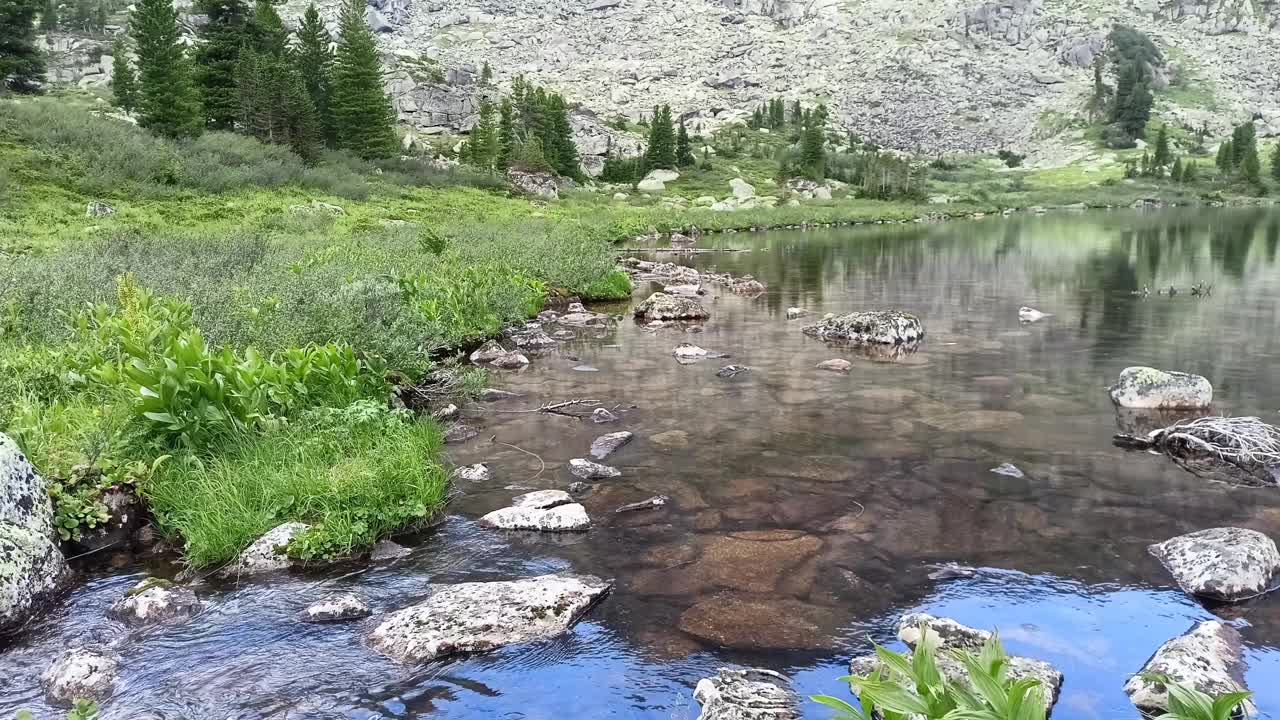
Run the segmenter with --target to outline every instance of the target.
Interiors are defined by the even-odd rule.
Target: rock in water
[[[480,524],[497,529],[548,532],[567,532],[584,531],[590,528],[590,520],[584,508],[580,503],[558,505],[550,508],[542,508],[527,506],[515,506],[504,508],[488,513],[479,520]]]
[[[666,496],[655,496],[642,501],[621,506],[615,509],[615,513],[618,514],[636,511],[655,509],[665,506],[670,499]]]
[[[612,433],[601,436],[594,441],[591,446],[590,451],[591,456],[598,460],[603,459],[627,444],[634,438],[633,434],[628,431],[622,431],[620,432]]]
[[[584,480],[598,480],[615,478],[621,476],[621,472],[615,468],[583,459],[576,458],[569,461],[571,475]]]
[[[572,498],[567,492],[559,490],[542,490],[524,494],[513,499],[513,506],[540,509],[548,509],[572,503]]]
[[[1144,674],[1162,675],[1180,684],[1216,696],[1224,693],[1244,690],[1241,640],[1238,630],[1217,620],[1199,623],[1186,634],[1162,644],[1141,671],[1126,682],[1124,690],[1136,707],[1145,713],[1154,715],[1168,710],[1168,694],[1164,685],[1142,678]],[[1246,702],[1246,715],[1256,714],[1256,707]]]
[[[75,700],[82,699],[100,701],[109,697],[112,693],[119,666],[117,658],[95,649],[75,648],[62,653],[40,678],[49,702],[56,705],[71,706]]]
[[[670,295],[663,293],[655,293],[635,307],[634,313],[636,317],[651,320],[696,320],[709,318],[711,314],[696,300],[689,297]]]
[[[157,578],[147,578],[137,584],[111,606],[108,614],[129,626],[176,623],[190,618],[200,611],[201,604],[195,593],[189,588],[178,586],[169,581]]]
[[[470,361],[475,364],[481,364],[488,363],[509,353],[504,347],[495,341],[490,340],[470,354]]]
[[[56,596],[70,577],[68,566],[56,543],[52,505],[44,482],[11,438],[0,433],[0,634],[16,629]]]
[[[520,369],[528,365],[530,361],[527,356],[519,353],[512,352],[506,354],[491,361],[491,365],[496,368],[509,370]]]
[[[831,359],[818,363],[815,367],[819,369],[827,370],[844,374],[849,373],[853,365],[847,360],[837,358]]]
[[[701,679],[694,690],[694,698],[703,706],[698,720],[799,720],[798,699],[786,677],[774,671],[762,669],[737,669],[721,668],[715,677]]]
[[[491,470],[484,463],[478,463],[473,465],[457,467],[452,475],[455,479],[473,482],[484,482],[490,480],[492,476]]]
[[[1137,366],[1124,369],[1116,385],[1110,388],[1110,395],[1114,403],[1120,407],[1154,409],[1197,409],[1210,407],[1214,389],[1205,377],[1187,373],[1159,370],[1148,367]]]
[[[407,663],[419,663],[462,652],[479,652],[556,635],[566,631],[583,614],[610,591],[611,584],[592,576],[547,575],[515,581],[466,583],[453,585],[434,585],[427,600],[392,614],[371,633],[370,642],[375,649],[396,660]]]
[[[1009,463],[1004,463],[996,467],[991,469],[991,472],[997,474],[1017,478],[1025,478],[1025,475],[1021,469],[1014,465]]]
[[[376,544],[372,549],[370,553],[370,560],[374,562],[393,561],[413,554],[411,549],[389,540],[384,539]]]
[[[615,422],[619,420],[618,416],[605,408],[595,408],[592,413],[592,419],[595,423],[600,424]]]
[[[293,562],[287,555],[287,547],[296,536],[308,529],[308,525],[296,522],[281,524],[265,534],[242,552],[235,562],[224,569],[222,575],[228,577],[248,576],[281,571],[292,567]]]
[[[731,378],[743,373],[747,372],[751,369],[745,366],[735,365],[725,365],[717,373],[717,377],[727,378]]]
[[[806,310],[798,307],[789,307],[785,312],[786,317],[788,320],[802,317],[810,313]]]
[[[1052,315],[1029,307],[1024,306],[1019,309],[1018,313],[1020,321],[1024,323],[1034,323]]]
[[[1273,579],[1280,571],[1280,552],[1272,539],[1257,531],[1232,527],[1223,527],[1204,530],[1176,537],[1161,543],[1151,545],[1148,549],[1169,571],[1184,591],[1195,596],[1219,602],[1237,602],[1254,597],[1270,589]]]
[[[899,311],[866,311],[825,318],[819,323],[802,327],[802,333],[828,341],[853,343],[900,344],[915,343],[924,338],[922,322],[915,316]]]
[[[338,595],[330,596],[308,606],[304,611],[301,618],[303,622],[314,623],[340,622],[367,617],[371,615],[372,611],[366,601],[360,596],[353,593],[346,593]]]
[[[468,425],[459,423],[452,426],[444,434],[443,439],[445,444],[461,444],[475,437],[479,434],[478,430]]]

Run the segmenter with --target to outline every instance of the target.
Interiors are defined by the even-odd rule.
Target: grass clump
[[[612,270],[604,277],[591,284],[582,292],[581,297],[585,300],[621,300],[630,298],[633,288],[629,277],[626,273],[619,270]]]

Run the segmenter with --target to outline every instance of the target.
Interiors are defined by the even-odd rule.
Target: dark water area
[[[206,612],[182,626],[132,632],[104,618],[105,609],[149,568],[92,569],[61,607],[0,654],[0,719],[25,706],[47,714],[36,679],[60,649],[78,643],[112,644],[123,659],[120,680],[102,718],[697,718],[694,684],[727,663],[771,667],[791,676],[800,694],[849,692],[836,680],[873,640],[892,644],[897,617],[918,609],[1000,632],[1009,651],[1050,661],[1066,675],[1054,719],[1139,718],[1121,688],[1159,645],[1216,614],[1180,592],[1145,547],[1178,534],[1227,524],[1280,536],[1280,490],[1229,486],[1192,475],[1162,457],[1113,448],[1111,434],[1148,425],[1153,419],[1116,413],[1105,391],[1124,367],[1141,364],[1200,373],[1215,385],[1215,412],[1276,419],[1280,403],[1280,216],[1254,210],[1064,215],[709,237],[699,247],[739,249],[680,258],[687,265],[758,277],[769,291],[756,299],[713,288],[703,301],[713,315],[696,335],[674,326],[649,331],[628,318],[612,329],[584,334],[517,373],[494,372],[490,382],[522,397],[464,410],[482,435],[449,451],[455,463],[487,462],[495,474],[489,483],[460,482],[446,522],[416,540],[412,556],[390,564],[352,564],[255,583],[200,582]],[[305,605],[340,589],[361,592],[382,612],[419,600],[429,583],[515,578],[560,571],[612,577],[616,589],[570,632],[553,639],[405,669],[364,646],[361,625],[314,626],[295,619]],[[607,460],[623,477],[598,483],[583,501],[594,527],[583,535],[513,534],[479,528],[473,520],[528,490],[568,487],[568,459],[583,456],[596,435],[626,429],[637,438]],[[799,332],[808,319],[786,320],[791,305],[822,313],[898,308],[921,316],[928,335],[919,350],[890,362],[827,346]],[[1247,680],[1264,718],[1280,716],[1280,593],[1217,614],[1237,625],[1246,641]],[[607,425],[522,410],[577,397],[616,409],[622,421]],[[686,341],[732,357],[681,366],[670,353]],[[615,515],[614,508],[656,495],[672,498],[662,509]],[[929,579],[942,562],[977,568],[972,577]],[[848,376],[815,369],[817,363],[838,356],[854,363]],[[1018,323],[1023,304],[1053,315],[1032,325]],[[729,362],[752,368],[734,379],[715,376]],[[830,710],[806,701],[805,718],[829,718]],[[1022,479],[991,472],[1005,462],[1023,470]],[[1191,297],[1190,286],[1212,284],[1211,297]]]

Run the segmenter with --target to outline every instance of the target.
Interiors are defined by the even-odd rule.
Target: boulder
[[[265,534],[253,543],[240,554],[235,562],[223,569],[222,575],[226,577],[235,577],[259,575],[287,570],[294,565],[294,561],[287,556],[287,546],[297,536],[308,529],[308,525],[297,522],[290,522],[278,526]]]
[[[548,509],[572,503],[572,498],[567,492],[559,490],[540,490],[520,495],[513,499],[513,506],[540,509]]]
[[[374,562],[393,561],[406,557],[412,554],[412,550],[393,541],[384,539],[376,544],[370,552],[370,560]]]
[[[372,611],[367,602],[359,595],[352,593],[344,593],[327,597],[308,606],[302,613],[301,620],[308,623],[323,623],[347,621],[371,616]]]
[[[466,424],[459,423],[450,427],[444,434],[443,439],[445,444],[461,444],[475,437],[479,434],[478,430]]]
[[[486,651],[512,644],[554,636],[567,630],[612,588],[609,583],[593,576],[545,575],[515,581],[481,582],[431,586],[427,600],[392,614],[374,629],[368,640],[375,649],[396,660],[407,663],[421,663],[457,653]]]
[[[511,352],[497,358],[490,363],[493,367],[501,369],[520,369],[528,365],[530,361],[525,355],[519,353]]]
[[[635,307],[634,313],[636,317],[651,320],[696,320],[709,318],[710,314],[698,301],[690,297],[671,295],[664,293],[654,293],[647,299]]]
[[[50,704],[70,707],[77,699],[103,701],[112,694],[119,667],[119,659],[100,650],[85,648],[75,648],[63,652],[41,676],[41,683]]]
[[[836,358],[820,362],[815,367],[820,369],[846,374],[850,372],[852,367],[852,363],[844,359]]]
[[[480,525],[499,529],[550,532],[567,532],[588,530],[590,521],[583,506],[572,502],[572,498],[564,491],[540,491],[516,498],[513,506],[491,512],[479,519]]]
[[[182,622],[199,613],[202,606],[194,591],[160,578],[146,578],[138,583],[112,605],[109,611],[110,616],[130,626],[141,626]]]
[[[103,201],[92,201],[87,204],[86,217],[91,218],[97,218],[110,216],[116,213],[115,207]]]
[[[924,337],[924,331],[921,321],[915,316],[899,311],[863,311],[825,318],[819,323],[803,327],[802,331],[806,334],[827,341],[861,344],[865,343],[898,345],[918,342]]]
[[[774,671],[762,669],[735,669],[721,668],[714,677],[701,679],[694,690],[694,698],[703,706],[698,720],[798,720],[801,716],[798,710],[799,699],[791,689],[788,678]]]
[[[1224,527],[1204,530],[1176,537],[1161,543],[1151,545],[1148,549],[1169,571],[1184,591],[1195,596],[1218,602],[1237,602],[1258,596],[1271,588],[1273,579],[1280,573],[1280,554],[1273,540],[1260,532],[1236,527]]]
[[[44,482],[11,438],[0,433],[0,634],[17,629],[55,597],[69,579],[71,573],[57,544],[53,521],[53,508]]]
[[[1140,671],[1126,682],[1124,690],[1138,710],[1153,716],[1168,710],[1168,692],[1163,684],[1146,679],[1142,675],[1159,675],[1185,686],[1193,688],[1214,696],[1244,690],[1241,637],[1234,627],[1218,621],[1207,621],[1198,624],[1187,633],[1161,645]],[[1256,707],[1246,702],[1246,715],[1256,714]]]
[[[1159,370],[1148,367],[1137,366],[1124,369],[1116,385],[1110,388],[1110,397],[1117,406],[1128,408],[1161,409],[1196,409],[1210,407],[1213,395],[1212,384],[1202,376],[1187,373]]]
[[[755,188],[750,184],[741,178],[733,178],[729,183],[734,200],[741,201],[756,197]]]
[[[717,377],[727,378],[731,378],[743,373],[751,371],[749,367],[738,365],[727,365],[720,368],[717,372]]]
[[[656,180],[661,183],[674,182],[680,178],[680,173],[674,170],[666,169],[654,169],[647,174],[644,179],[649,180]]]
[[[636,188],[639,192],[654,193],[665,192],[665,184],[659,180],[651,178],[645,178],[637,183]]]
[[[493,476],[490,470],[484,463],[478,463],[467,466],[461,466],[454,470],[453,477],[457,479],[472,482],[484,482],[489,480]]]
[[[809,314],[809,311],[798,307],[789,307],[785,312],[786,317],[788,320],[802,317]]]
[[[576,458],[569,461],[571,475],[584,480],[599,480],[615,478],[621,476],[621,472],[615,468],[583,459]]]
[[[558,200],[558,185],[556,176],[546,173],[533,173],[515,170],[508,170],[507,179],[513,190],[520,194],[542,200]]]
[[[539,328],[521,332],[512,336],[515,343],[519,348],[542,349],[557,346],[557,341],[551,337],[544,331]]]
[[[480,399],[485,402],[495,402],[509,399],[519,397],[519,394],[513,392],[492,388],[485,388],[480,395]]]
[[[592,413],[592,421],[598,424],[603,424],[615,422],[619,420],[618,416],[605,408],[595,408]]]
[[[471,353],[470,358],[471,362],[475,364],[482,364],[491,362],[500,357],[507,355],[508,351],[501,345],[493,340],[487,342],[479,348]]]
[[[594,440],[591,446],[590,451],[591,456],[598,460],[603,459],[627,444],[632,441],[634,435],[628,431],[621,431],[619,432],[603,435]]]
[[[457,405],[450,403],[443,407],[437,409],[431,413],[433,419],[443,422],[456,420],[460,415],[460,409]]]

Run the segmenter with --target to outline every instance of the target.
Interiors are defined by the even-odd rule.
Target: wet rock
[[[590,521],[583,506],[572,502],[572,498],[564,491],[539,491],[515,498],[513,506],[491,512],[479,519],[480,525],[499,529],[550,532],[563,532],[584,531],[590,527]]]
[[[749,278],[740,280],[730,285],[730,290],[735,293],[746,295],[758,295],[766,291],[765,285],[759,281],[754,279]]]
[[[577,458],[569,460],[570,474],[583,480],[591,481],[615,478],[621,476],[621,472],[615,468],[583,459]]]
[[[295,537],[308,529],[308,525],[296,522],[281,524],[265,534],[240,553],[238,559],[222,571],[222,575],[226,577],[250,576],[282,571],[293,566],[293,562],[288,556],[286,551],[289,544]]]
[[[1245,690],[1240,633],[1234,627],[1218,621],[1207,621],[1197,625],[1186,634],[1162,644],[1140,671],[1126,682],[1124,690],[1138,710],[1153,715],[1169,710],[1167,690],[1162,684],[1143,678],[1144,674],[1160,675],[1185,686],[1194,688],[1213,696]],[[1256,707],[1246,702],[1246,715],[1256,714]]]
[[[571,369],[576,372],[599,372],[598,368],[592,366],[586,365],[580,365],[575,367]]]
[[[50,703],[62,706],[70,706],[78,699],[101,701],[111,696],[120,664],[116,657],[100,650],[85,648],[75,648],[63,652],[41,676],[41,684]]]
[[[730,378],[749,371],[749,367],[738,365],[725,365],[717,373],[717,377]]]
[[[473,364],[485,364],[493,361],[508,354],[508,351],[501,345],[495,341],[490,340],[479,348],[471,353],[470,360]]]
[[[758,593],[774,592],[782,577],[816,554],[822,547],[822,541],[817,537],[790,530],[739,531],[728,536],[716,538],[709,543],[697,562],[688,568],[688,572],[707,585]]]
[[[636,511],[656,509],[665,506],[669,501],[668,496],[655,496],[642,501],[628,504],[619,507],[615,509],[615,514],[619,514]]]
[[[1176,537],[1161,543],[1151,545],[1148,549],[1169,571],[1184,591],[1195,596],[1219,602],[1238,602],[1262,594],[1271,588],[1273,579],[1280,571],[1280,552],[1272,539],[1257,531],[1232,527],[1224,527],[1204,530]]]
[[[846,374],[850,372],[853,364],[847,360],[836,358],[838,359],[831,359],[818,363],[815,368]]]
[[[592,413],[592,419],[595,423],[600,424],[615,422],[619,420],[619,417],[607,409],[605,408],[595,408]]]
[[[550,336],[557,341],[573,341],[577,336],[573,330],[562,329],[554,332]]]
[[[690,362],[706,358],[719,358],[728,357],[725,354],[707,350],[691,343],[681,343],[673,349],[672,354],[678,361],[685,362]]]
[[[492,478],[492,472],[485,464],[481,463],[471,465],[458,467],[453,473],[454,479],[472,482],[486,482]]]
[[[520,369],[528,365],[530,361],[525,355],[518,353],[512,352],[495,359],[490,364],[495,368],[512,370],[516,369]]]
[[[805,334],[825,340],[838,342],[887,344],[892,345],[917,342],[923,339],[924,331],[921,321],[915,316],[899,311],[866,311],[826,318],[817,324],[805,326],[802,330]]]
[[[680,430],[671,430],[652,435],[649,440],[655,445],[663,447],[676,448],[684,448],[689,446],[689,435],[686,431]]]
[[[137,584],[113,604],[109,611],[110,616],[128,625],[136,627],[140,626],[181,622],[200,612],[202,605],[193,590],[159,578],[147,578]]]
[[[977,571],[973,568],[952,563],[948,563],[936,566],[936,569],[929,573],[927,577],[932,580],[939,581],[970,578],[976,575]]]
[[[451,421],[457,419],[460,414],[460,410],[456,404],[449,404],[432,412],[432,417],[438,421]]]
[[[589,312],[584,309],[574,310],[575,306],[571,305],[569,312],[559,318],[558,322],[562,325],[577,327],[603,327],[609,323],[609,316],[604,314]],[[583,307],[579,304],[575,304],[578,309]]]
[[[788,320],[802,317],[809,314],[809,311],[796,307],[787,308],[785,313]]]
[[[557,346],[557,341],[539,328],[540,329],[529,330],[513,335],[512,338],[518,347],[536,350],[548,348]]]
[[[568,486],[568,491],[571,495],[578,496],[582,496],[587,494],[591,491],[592,487],[590,484],[582,481],[575,481]]]
[[[941,409],[937,411],[927,412],[916,419],[937,430],[948,432],[991,432],[1005,430],[1023,422],[1025,416],[1013,411],[983,410],[970,410],[952,411]]]
[[[628,431],[622,431],[620,432],[612,433],[601,436],[594,440],[590,449],[590,455],[597,460],[603,459],[607,457],[632,441],[634,435]]]
[[[1051,316],[1051,314],[1042,312],[1033,308],[1023,306],[1019,309],[1018,313],[1020,322],[1027,323],[1034,323]]]
[[[738,649],[783,650],[830,650],[836,647],[835,635],[844,621],[834,609],[811,605],[794,600],[760,595],[743,595],[723,593],[696,603],[680,616],[678,627],[686,633],[716,646]]]
[[[996,467],[991,469],[991,472],[997,474],[1017,478],[1025,478],[1025,474],[1017,467],[1009,463],[1004,463]]]
[[[694,297],[703,294],[701,286],[696,284],[681,284],[679,285],[665,285],[663,289],[664,294],[673,295],[688,297]]]
[[[445,433],[443,439],[446,444],[461,444],[477,436],[479,433],[477,429],[471,426],[462,423],[458,423],[450,427]]]
[[[519,394],[494,388],[486,388],[481,391],[480,400],[487,402],[495,402],[513,398],[519,397]]]
[[[568,629],[592,606],[609,592],[611,584],[592,576],[547,575],[513,581],[467,583],[452,585],[434,585],[427,600],[392,614],[371,633],[370,643],[376,649],[399,662],[419,663],[462,652],[479,652],[556,635]]]
[[[1121,374],[1118,383],[1110,389],[1110,397],[1117,406],[1128,408],[1166,409],[1183,409],[1206,408],[1212,403],[1213,388],[1206,378],[1188,373],[1158,370],[1153,368],[1137,366],[1126,368]]]
[[[540,490],[520,495],[513,499],[513,506],[540,509],[548,509],[572,503],[572,498],[567,492],[559,490]]]
[[[380,562],[396,560],[406,557],[412,554],[412,550],[390,540],[382,540],[377,543],[370,552],[370,560],[376,562]]]
[[[698,720],[800,720],[799,699],[791,689],[786,677],[774,671],[762,669],[735,669],[721,668],[715,677],[701,679],[694,690],[694,698],[703,706]]]
[[[553,310],[543,310],[537,314],[537,320],[540,322],[545,322],[549,323],[554,322],[560,317],[560,313]]]
[[[14,441],[4,434],[0,434],[0,634],[17,628],[54,599],[70,578],[70,571],[57,544],[53,521],[53,510],[44,480],[38,475]]]
[[[308,623],[324,623],[348,621],[370,616],[372,611],[367,602],[359,595],[352,593],[344,593],[327,597],[308,606],[303,612],[301,620]]]
[[[635,307],[634,313],[636,317],[651,320],[696,320],[709,318],[710,314],[702,305],[692,298],[670,295],[663,293],[655,293]]]

